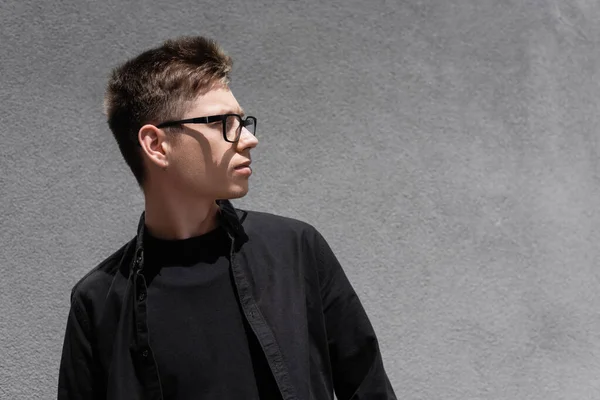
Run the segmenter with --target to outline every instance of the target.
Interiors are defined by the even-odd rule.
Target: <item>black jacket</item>
[[[231,240],[231,269],[243,313],[263,351],[282,398],[286,400],[333,399],[333,390],[339,399],[396,399],[385,372],[375,333],[357,296],[331,249],[317,230],[308,224],[295,220],[264,213],[237,210],[227,201],[220,201],[220,218]],[[82,278],[73,288],[59,374],[58,400],[77,399],[162,399],[161,385],[152,350],[149,345],[146,309],[146,280],[144,276],[144,245],[142,240],[145,227],[143,213],[136,237]]]

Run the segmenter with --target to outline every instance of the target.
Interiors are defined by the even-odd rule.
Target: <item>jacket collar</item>
[[[217,200],[217,204],[219,205],[219,212],[218,217],[221,224],[225,229],[230,237],[238,246],[245,242],[248,238],[242,225],[243,212],[237,211],[229,200]],[[132,267],[134,270],[143,268],[144,255],[143,240],[146,228],[145,225],[145,211],[141,214],[138,225],[135,248],[135,255]]]

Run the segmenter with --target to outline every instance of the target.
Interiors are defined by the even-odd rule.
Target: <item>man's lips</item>
[[[243,163],[236,166],[235,169],[237,169],[250,168],[251,162],[249,161],[244,163]]]
[[[251,162],[252,161],[246,161],[234,167],[234,171],[238,174],[242,174],[244,176],[249,176],[252,174],[252,170],[250,166]]]

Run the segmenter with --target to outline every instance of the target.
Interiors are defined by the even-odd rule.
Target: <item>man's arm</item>
[[[322,236],[317,232],[317,245],[321,290],[334,384],[335,393],[339,400],[360,400],[364,399],[375,400],[387,400],[396,398],[384,368],[378,343],[374,330],[364,309],[358,297],[331,248]]]
[[[60,365],[58,385],[58,400],[85,399],[95,399],[95,381],[97,378],[94,367],[93,352],[91,341],[91,325],[88,319],[82,300],[74,293],[71,294],[71,306],[68,317]]]

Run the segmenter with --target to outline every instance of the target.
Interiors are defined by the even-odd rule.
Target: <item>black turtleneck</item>
[[[150,343],[155,355],[165,399],[259,399],[259,387],[261,399],[269,398],[273,382],[267,366],[240,308],[229,266],[229,251],[230,241],[224,229],[220,227],[206,234],[183,240],[161,240],[147,233],[144,240],[148,286],[148,322]]]

